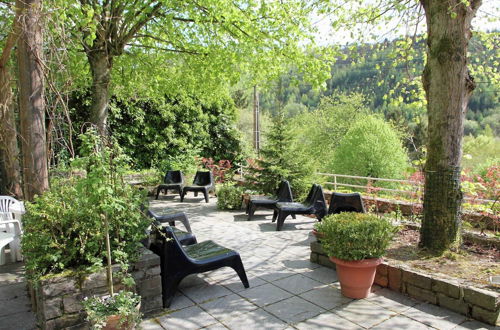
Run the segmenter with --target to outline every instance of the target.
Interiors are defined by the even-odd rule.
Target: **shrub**
[[[382,119],[374,116],[367,116],[357,122],[351,127],[334,152],[333,160],[330,166],[333,173],[364,176],[370,177],[393,178],[402,178],[408,164],[408,159],[406,151],[402,146],[400,136],[396,130]]]
[[[334,95],[323,97],[319,106],[316,110],[309,112],[303,112],[293,119],[293,125],[300,140],[299,144],[304,154],[311,159],[315,160],[313,165],[317,171],[324,172],[326,167],[333,157],[333,152],[347,132],[357,119],[366,116],[369,112],[365,104],[365,100],[363,96],[357,93],[347,94],[338,93]]]
[[[220,187],[217,191],[217,207],[222,210],[237,210],[241,209],[242,199],[242,192],[243,192],[242,188],[233,185],[229,185],[225,184]]]
[[[124,182],[125,164],[122,156],[115,145],[102,145],[97,136],[90,132],[82,136],[82,153],[84,157],[77,159],[73,165],[86,170],[86,176],[65,178],[53,181],[51,189],[27,205],[27,215],[23,218],[24,230],[22,246],[26,260],[27,273],[31,280],[37,281],[41,276],[58,273],[67,270],[79,270],[84,271],[105,265],[106,261],[105,234],[103,219],[108,219],[110,228],[110,239],[113,262],[118,262],[126,265],[137,256],[139,243],[144,236],[145,228],[151,223],[140,211],[141,205],[145,203],[145,194]]]
[[[328,255],[344,260],[359,260],[373,258],[378,258],[384,255],[389,244],[396,230],[389,220],[381,218],[371,214],[348,212],[332,215],[326,217],[319,223],[315,224],[315,229],[322,234],[321,244]]]
[[[202,166],[212,172],[216,183],[224,183],[232,180],[232,175],[231,171],[232,165],[229,160],[220,160],[217,162],[210,158],[202,158],[201,161]]]

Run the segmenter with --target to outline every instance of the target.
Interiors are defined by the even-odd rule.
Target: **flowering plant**
[[[85,298],[83,302],[84,309],[87,313],[87,319],[92,325],[92,329],[101,329],[107,325],[109,325],[108,321],[111,316],[116,316],[117,320],[117,325],[122,329],[130,329],[141,319],[141,314],[138,307],[140,302],[140,296],[132,292],[126,291],[121,291],[111,296],[105,296],[101,297],[95,296],[91,298]]]

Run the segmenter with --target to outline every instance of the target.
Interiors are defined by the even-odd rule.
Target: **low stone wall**
[[[492,325],[500,325],[500,294],[490,291],[472,287],[461,284],[451,279],[439,278],[408,269],[402,266],[391,265],[384,261],[377,269],[375,280],[375,284],[399,292],[406,294],[413,298],[446,308],[453,311]],[[315,241],[310,244],[311,250],[310,261],[327,267],[335,268],[335,264],[331,262],[322,248],[319,242]]]
[[[38,326],[42,329],[88,329],[89,325],[85,320],[85,314],[81,303],[85,297],[90,297],[96,295],[107,295],[106,269],[96,273],[90,274],[84,278],[80,278],[65,276],[55,277],[41,281],[34,293],[36,305],[33,309],[36,313]],[[153,313],[162,309],[162,297],[160,267],[160,258],[149,250],[142,249],[140,258],[132,268],[131,272],[136,284],[135,290],[141,297],[141,312],[145,314]],[[115,292],[122,288],[118,278],[114,278]],[[113,266],[113,272],[118,272],[118,266]]]

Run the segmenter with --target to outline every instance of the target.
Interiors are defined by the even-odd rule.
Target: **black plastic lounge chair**
[[[155,253],[159,255],[160,253],[157,243],[156,245],[151,242],[150,235],[151,231],[155,234],[152,236],[156,238],[153,241],[166,237],[165,226],[171,226],[176,233],[178,238],[182,245],[189,245],[198,243],[196,237],[192,232],[188,219],[184,212],[179,212],[172,210],[163,210],[160,212],[155,212],[151,210],[147,210],[147,215],[155,220],[153,228],[147,231],[148,239],[144,240],[143,244],[145,247],[150,249]],[[175,221],[181,221],[188,232],[181,231],[175,227]],[[159,232],[155,231],[155,229],[161,231]]]
[[[184,199],[186,193],[190,191],[194,192],[195,198],[198,194],[198,192],[202,192],[204,194],[205,200],[208,204],[209,200],[209,192],[211,191],[215,192],[215,188],[213,176],[212,172],[207,172],[197,171],[192,185],[184,187],[181,196],[181,203]]]
[[[185,182],[184,181],[184,176],[182,171],[176,170],[170,170],[166,172],[164,179],[164,183],[159,185],[157,189],[156,199],[158,199],[161,191],[163,190],[166,195],[169,190],[174,190],[178,192],[178,193],[182,198],[182,193]]]
[[[148,208],[147,215],[155,219],[158,223],[163,224],[167,223],[171,226],[175,226],[175,221],[180,221],[184,226],[189,233],[193,233],[192,232],[189,221],[185,213],[181,211],[179,211],[168,209],[164,209],[160,211],[153,211]]]
[[[176,292],[179,284],[187,275],[201,273],[225,267],[231,267],[236,271],[245,288],[249,288],[249,283],[246,274],[240,255],[235,251],[231,250],[219,245],[212,241],[206,241],[199,243],[186,246],[182,246],[176,234],[171,227],[166,226],[165,229],[166,236],[170,239],[162,242],[160,248],[162,287],[163,305],[164,309],[169,307]]]
[[[249,201],[247,205],[246,213],[249,215],[247,220],[251,220],[251,218],[254,214],[257,208],[275,209],[277,202],[293,202],[292,192],[288,181],[282,180],[278,188],[276,196],[271,197],[269,196],[252,196]]]
[[[285,220],[288,215],[301,214],[314,214],[320,222],[327,212],[326,200],[325,202],[323,191],[321,185],[313,184],[306,199],[304,203],[290,202],[277,202],[275,210],[273,216],[273,222],[277,220],[277,226],[276,230],[279,231],[281,230]]]
[[[343,193],[333,192],[331,196],[330,203],[328,211],[328,214],[337,214],[343,212],[354,212],[365,213],[365,209],[363,203],[361,195],[358,193]]]

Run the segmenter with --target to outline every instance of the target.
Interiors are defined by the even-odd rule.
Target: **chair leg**
[[[278,210],[274,210],[272,220],[272,222],[275,222],[278,216],[278,212],[279,214]]]
[[[206,203],[209,203],[209,192],[206,190],[203,191],[204,195],[204,196]]]
[[[243,265],[241,259],[241,257],[239,257],[235,259],[232,266],[230,267],[232,268],[236,271],[241,281],[245,288],[249,288],[249,282]]]
[[[291,215],[293,219],[296,219],[296,215],[294,214]]]
[[[182,203],[187,192],[183,190],[180,196],[181,200]]]
[[[179,188],[178,193],[181,198],[182,198],[183,190],[182,188]]]
[[[276,231],[281,231],[282,228],[285,220],[288,215],[289,215],[288,213],[280,212],[279,213],[277,221],[277,226]]]
[[[163,282],[162,284],[163,288],[162,292],[163,294],[163,307],[166,308],[170,307],[170,306],[175,295],[177,291],[178,286],[182,279],[180,278],[174,277],[172,278],[166,277]]]
[[[180,218],[180,220],[183,224],[186,229],[189,233],[192,233],[192,229],[191,229],[189,221],[186,215],[184,214],[181,220]]]
[[[198,196],[198,192],[196,190],[194,193],[194,197],[197,197]]]
[[[245,213],[245,214],[249,214],[250,206],[251,202],[249,199],[246,204]]]
[[[0,265],[4,265],[5,263],[5,246],[1,246],[3,247],[0,247]],[[12,252],[11,253],[12,255]]]
[[[256,210],[257,207],[252,203],[250,207],[249,208],[248,212],[248,216],[247,220],[251,220],[251,218],[254,214]]]
[[[158,200],[161,189],[159,188],[157,189],[156,200]]]

